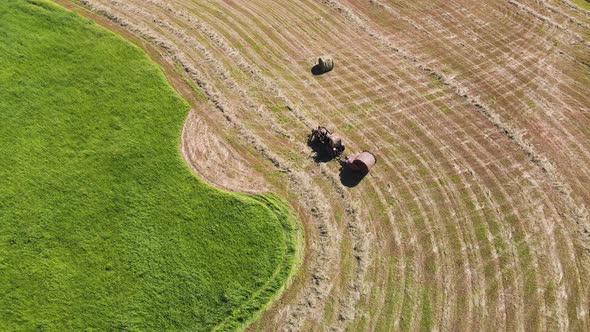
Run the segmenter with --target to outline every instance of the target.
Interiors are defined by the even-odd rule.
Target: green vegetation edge
[[[272,276],[246,300],[232,310],[230,314],[213,327],[217,330],[231,330],[244,328],[261,314],[264,309],[278,297],[292,278],[296,274],[301,262],[301,255],[303,240],[299,219],[287,202],[275,194],[267,193],[252,195],[229,192],[215,188],[203,182],[195,176],[181,158],[177,142],[176,144],[175,159],[187,173],[191,174],[190,178],[198,183],[198,189],[205,193],[216,192],[215,197],[220,196],[231,197],[234,202],[241,202],[250,209],[263,209],[265,215],[272,214],[283,232],[282,245],[283,250]],[[47,10],[60,17],[56,21],[63,19],[76,21],[82,30],[92,30],[92,34],[102,37],[109,34],[108,39],[115,40],[119,43],[124,43],[133,50],[129,53],[139,52],[143,53],[143,59],[137,61],[143,64],[158,67],[155,63],[149,59],[141,49],[117,35],[102,27],[47,0],[8,0],[8,6],[15,4],[25,4],[38,7],[42,10]],[[164,94],[174,93],[170,100],[174,103],[178,102],[183,108],[185,117],[189,106],[175,93],[159,68],[155,79],[163,82],[168,90]],[[14,234],[8,234],[8,230],[4,229],[5,234],[0,231],[0,237],[13,245],[20,245],[20,241],[25,239],[13,238],[7,239]],[[104,327],[129,329],[134,330],[140,328],[132,321],[127,325],[101,325]],[[12,202],[8,200],[0,204],[0,210],[5,211],[10,208]],[[10,260],[3,260],[2,271],[10,267]],[[10,217],[0,216],[0,224],[11,221]],[[42,323],[38,323],[36,328],[47,328],[51,329],[51,325],[47,326]],[[177,134],[174,140],[178,142],[181,127],[176,127]],[[75,327],[77,323],[66,322],[64,327]],[[9,247],[4,241],[0,247],[0,251],[4,250]],[[23,328],[31,327],[30,322],[23,321]],[[0,15],[11,15],[0,8]],[[6,112],[12,105],[7,106],[0,103]],[[38,10],[32,7],[26,9],[31,11]],[[5,317],[6,312],[2,312],[0,318]],[[6,198],[4,194],[0,192],[1,198]],[[13,308],[3,308],[9,311]],[[25,98],[30,96],[24,93]],[[116,269],[116,263],[112,263]],[[114,267],[108,267],[109,271]],[[11,325],[2,324],[6,327]]]
[[[580,7],[586,10],[590,10],[590,1],[586,0],[570,0]]]
[[[252,198],[269,208],[276,215],[282,226],[285,232],[287,247],[286,253],[283,258],[282,263],[275,272],[274,277],[268,281],[265,287],[261,289],[256,293],[255,297],[267,303],[257,311],[254,306],[255,315],[251,315],[248,310],[249,305],[245,304],[239,308],[229,317],[214,328],[214,331],[221,331],[231,329],[234,321],[244,322],[238,326],[238,330],[244,329],[261,317],[267,307],[271,305],[281,296],[283,292],[291,283],[299,271],[303,260],[303,256],[304,236],[298,216],[288,203],[276,194],[272,193],[254,194]]]

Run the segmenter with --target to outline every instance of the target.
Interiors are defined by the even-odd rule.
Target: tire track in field
[[[584,15],[590,17],[590,11],[580,7],[569,0],[559,0],[559,2],[572,10],[579,13]]]
[[[586,47],[590,47],[590,42],[586,41],[583,37],[560,24],[556,22],[550,18],[539,13],[530,7],[517,0],[507,0],[510,4],[525,12],[530,15],[539,20],[543,22],[551,25],[569,35],[573,37],[577,42],[586,46]],[[582,22],[572,19],[574,22],[578,22],[578,26],[579,25],[586,28],[589,26]]]
[[[571,134],[561,125],[552,120],[553,118],[550,113],[545,113],[544,115],[547,120],[545,121],[552,121],[551,123],[552,127],[560,128],[560,132],[555,134],[556,137],[560,137],[564,136],[569,138],[569,144],[567,145],[575,146],[579,143],[576,140],[571,138]],[[518,71],[522,71],[533,77],[537,75],[536,73],[532,72],[525,67],[520,66]],[[587,155],[587,151],[585,149],[581,149],[581,155]],[[538,95],[532,95],[537,100],[542,100],[542,97]],[[572,151],[567,153],[572,156],[578,155]],[[557,107],[567,107],[567,105],[563,103]],[[569,150],[569,146],[563,146],[560,148]],[[510,75],[515,75],[517,71],[510,73]],[[491,44],[490,47],[494,47]],[[538,121],[542,121],[540,118]],[[579,162],[583,162],[581,159]],[[543,110],[546,108],[542,108]]]
[[[549,12],[554,13],[562,17],[563,17],[564,21],[571,23],[579,27],[585,28],[586,29],[590,29],[590,24],[587,23],[580,20],[566,12],[559,6],[554,6],[544,0],[539,1],[545,9],[546,8]]]
[[[567,137],[568,133],[566,130],[563,130],[562,133],[562,135],[566,135]],[[577,144],[577,140],[576,142],[574,139],[570,140],[574,143],[571,144]],[[582,149],[583,152],[581,153],[587,154],[587,151],[585,151]],[[521,135],[525,132],[523,131],[518,131],[522,134]],[[554,125],[557,127],[559,127],[559,125],[557,124]],[[575,153],[571,153],[571,155],[575,155]],[[533,74],[535,73],[530,73]]]
[[[367,19],[362,19],[348,8],[343,5],[332,0],[322,0],[326,3],[340,12],[352,22],[357,25],[382,44],[388,47],[394,52],[402,55],[402,57],[416,63],[417,67],[431,74],[446,85],[455,90],[457,95],[464,98],[471,104],[496,127],[509,137],[513,143],[521,149],[529,158],[532,162],[536,165],[546,174],[550,181],[555,184],[555,188],[561,194],[571,216],[580,229],[580,234],[588,234],[590,231],[589,214],[586,208],[583,204],[578,204],[571,196],[572,191],[569,185],[564,182],[560,175],[556,170],[553,163],[545,156],[529,141],[524,136],[522,130],[514,128],[508,124],[495,112],[488,106],[477,96],[473,97],[467,94],[468,88],[464,86],[459,82],[447,79],[445,75],[421,63],[414,57],[407,54],[402,50],[393,45],[386,37],[374,30],[366,23]]]
[[[563,136],[567,137],[572,136],[566,131],[564,131],[560,125],[552,122],[553,127],[561,128],[561,132],[554,135],[558,137]],[[519,66],[518,71],[520,71],[531,77],[535,77],[536,73],[530,71],[527,67]],[[477,72],[481,72],[480,67],[482,67],[472,63],[469,60],[457,53],[458,58],[463,58],[464,62],[472,64],[474,67],[478,68]],[[589,153],[584,149],[580,149],[579,153],[583,155],[587,155]],[[553,118],[549,114],[545,114],[545,117],[549,120]],[[578,143],[574,140],[570,139],[571,145],[575,145]],[[500,32],[501,33],[493,33],[493,35],[498,36],[504,35]],[[429,34],[431,38],[437,39],[435,35]],[[486,40],[490,38],[486,38],[480,43],[487,43]],[[566,103],[558,106],[561,107],[567,107]],[[485,23],[481,22],[477,22],[481,25],[485,27]],[[566,145],[564,148],[562,145],[561,149],[570,149]],[[569,155],[573,156],[577,155],[577,153],[569,153]],[[488,44],[493,50],[494,44]],[[483,58],[487,58],[483,54],[478,57]],[[517,71],[512,71],[510,75],[517,73]],[[386,9],[390,9],[387,11],[391,12],[391,8],[384,7]],[[536,97],[535,100],[543,100],[539,98],[541,97]],[[428,31],[428,29],[422,28],[423,31]],[[477,49],[472,51],[478,53]],[[455,52],[452,49],[448,52]],[[526,108],[528,105],[522,105]],[[514,40],[514,38],[510,38],[508,39]],[[441,45],[445,45],[443,41]],[[469,46],[464,44],[463,46]],[[541,122],[540,118],[538,122]],[[489,29],[489,27],[486,28]]]

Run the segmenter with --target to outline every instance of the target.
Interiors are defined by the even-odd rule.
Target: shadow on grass
[[[326,145],[322,144],[318,142],[317,141],[313,142],[309,139],[307,145],[312,149],[313,153],[313,158],[314,162],[319,163],[325,163],[331,161],[335,159],[335,157],[330,154]]]
[[[311,68],[311,71],[312,75],[317,76],[325,74],[326,72],[322,70],[321,66],[318,64],[317,64]]]
[[[354,171],[349,168],[345,166],[341,163],[340,173],[339,173],[341,184],[347,187],[351,188],[356,186],[364,179],[367,174],[367,172],[358,171]]]

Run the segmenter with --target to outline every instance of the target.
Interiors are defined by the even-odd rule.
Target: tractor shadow
[[[349,188],[355,187],[364,179],[367,174],[368,173],[364,172],[354,171],[349,168],[345,166],[341,163],[340,173],[339,173],[341,184],[345,186],[346,187],[351,187]]]
[[[312,75],[317,76],[325,74],[325,70],[324,72],[319,64],[315,64],[311,69],[311,71]]]
[[[334,157],[330,156],[330,154],[326,151],[326,147],[320,143],[316,142],[312,142],[308,141],[307,145],[311,148],[313,152],[312,157],[315,163],[326,163],[331,161],[335,159]]]

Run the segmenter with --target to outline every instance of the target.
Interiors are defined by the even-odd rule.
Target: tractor
[[[317,129],[313,129],[309,137],[309,145],[311,146],[320,147],[319,153],[323,153],[331,159],[339,157],[344,152],[345,148],[341,138],[335,134],[331,133],[328,129],[319,125]]]

